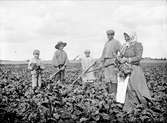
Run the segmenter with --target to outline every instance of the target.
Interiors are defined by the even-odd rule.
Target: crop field
[[[51,65],[45,65],[46,68],[43,72],[42,81],[43,79],[42,89],[36,90],[35,94],[32,94],[31,87],[31,76],[30,71],[27,70],[27,65],[23,64],[19,65],[0,65],[0,123],[117,123],[122,122],[126,123],[133,122],[139,123],[146,122],[152,123],[159,122],[163,123],[167,122],[167,62],[163,62],[151,63],[142,63],[142,67],[145,73],[146,81],[151,93],[153,100],[151,104],[150,102],[146,108],[141,104],[136,106],[136,107],[132,112],[128,113],[122,111],[121,105],[115,102],[113,94],[108,94],[105,88],[107,86],[105,82],[103,82],[103,77],[100,77],[101,73],[97,72],[95,73],[97,77],[97,81],[93,83],[87,83],[83,87],[80,80],[76,83],[71,91],[69,91],[70,84],[80,75],[81,71],[81,67],[79,63],[74,63],[69,65],[66,71],[66,81],[63,83],[52,81],[49,80],[49,77],[54,70]]]

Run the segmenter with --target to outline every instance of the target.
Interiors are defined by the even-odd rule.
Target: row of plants
[[[141,104],[136,106],[136,107],[131,113],[127,113],[122,110],[122,105],[115,102],[114,95],[108,94],[107,89],[107,83],[99,80],[94,83],[90,83],[82,84],[81,80],[76,83],[72,90],[70,85],[73,80],[79,76],[80,70],[79,66],[75,68],[73,66],[68,68],[66,75],[66,82],[64,83],[51,81],[47,78],[53,70],[49,65],[43,75],[43,84],[42,89],[36,90],[34,94],[31,90],[31,77],[26,65],[19,67],[13,65],[9,66],[5,65],[1,65],[0,68],[0,121],[4,123],[96,123],[109,122],[107,123],[116,122],[123,122],[127,123],[132,122],[160,122],[165,123],[167,119],[167,74],[165,73],[166,65],[149,66],[149,67],[144,66],[145,75],[147,80],[148,87],[150,88],[153,99],[152,103],[148,103],[147,107]],[[98,75],[101,73],[95,73]]]

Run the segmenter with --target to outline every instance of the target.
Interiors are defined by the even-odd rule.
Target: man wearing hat
[[[109,93],[113,93],[116,94],[117,82],[117,71],[114,65],[114,59],[117,55],[121,48],[121,45],[119,41],[115,39],[114,38],[115,32],[113,30],[109,30],[105,33],[107,33],[108,41],[105,43],[101,58],[101,66],[104,70],[104,74],[105,82],[107,82],[109,86]]]
[[[65,69],[69,61],[68,58],[67,53],[63,50],[64,48],[67,44],[67,43],[61,41],[59,42],[55,45],[56,50],[57,49],[54,54],[52,61],[53,66],[58,70],[60,70],[60,71],[56,76],[56,80],[64,81],[65,77],[64,79],[65,75]]]

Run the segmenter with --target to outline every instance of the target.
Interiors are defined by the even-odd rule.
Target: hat
[[[40,54],[40,51],[37,49],[36,48],[33,52],[33,54]]]
[[[67,43],[61,41],[57,42],[57,44],[55,46],[56,49],[59,49],[60,45],[63,45],[64,47],[68,44]]]
[[[114,30],[107,30],[106,33],[109,34],[113,34],[114,36],[115,32]]]

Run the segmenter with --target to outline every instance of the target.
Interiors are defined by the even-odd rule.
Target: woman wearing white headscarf
[[[137,38],[136,33],[124,33],[124,37],[126,42],[123,46],[122,50],[120,54],[121,54],[121,60],[120,60],[123,65],[125,63],[130,64],[130,65],[132,69],[131,74],[130,72],[129,76],[126,93],[124,105],[123,110],[127,112],[129,112],[133,110],[136,106],[138,104],[145,104],[147,103],[147,99],[150,100],[151,100],[151,98],[149,90],[147,86],[145,77],[143,72],[140,66],[140,62],[142,58],[143,51],[143,47],[141,43],[139,42],[137,42]]]

